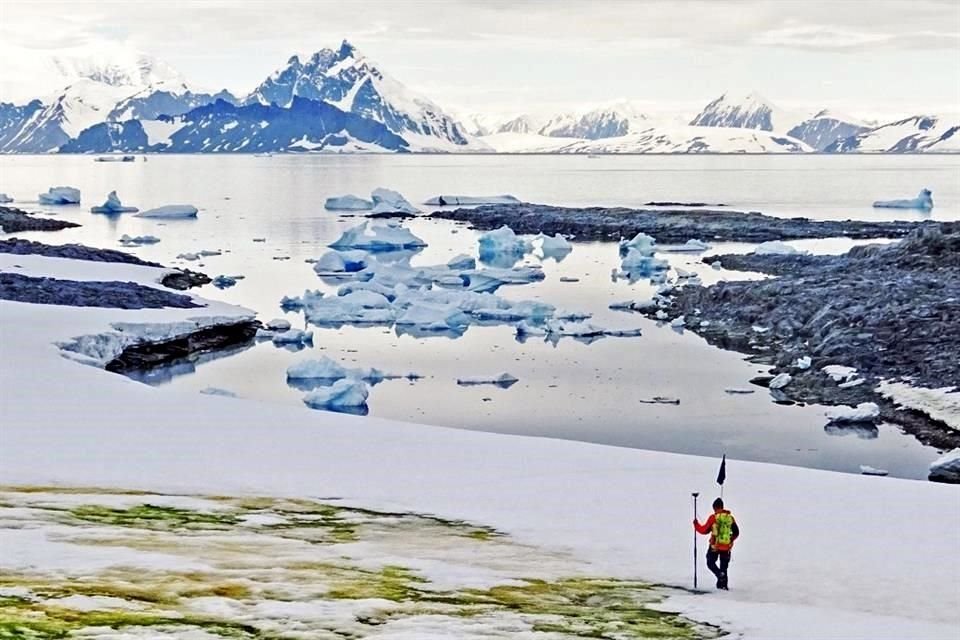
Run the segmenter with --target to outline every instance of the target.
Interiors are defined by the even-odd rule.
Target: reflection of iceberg
[[[912,199],[903,199],[884,201],[877,201],[873,203],[873,207],[878,208],[915,209],[926,211],[930,211],[933,207],[932,192],[928,189],[924,188],[919,193],[917,197]]]
[[[541,258],[553,258],[559,263],[574,249],[568,240],[558,233],[552,237],[541,233],[534,237],[533,242],[535,249]]]
[[[205,352],[189,356],[160,365],[140,370],[130,370],[124,371],[124,375],[139,382],[153,386],[169,383],[179,376],[195,373],[198,366],[210,362],[238,354],[252,347],[254,343],[250,342],[243,344],[235,345],[228,348]]]
[[[502,388],[508,388],[519,381],[516,377],[508,373],[504,373],[497,376],[469,376],[461,377],[456,380],[457,384],[461,386],[489,385],[498,386]]]
[[[834,436],[844,436],[853,435],[860,439],[876,439],[879,435],[879,429],[874,423],[843,423],[831,422],[824,426],[824,430],[826,434]]]

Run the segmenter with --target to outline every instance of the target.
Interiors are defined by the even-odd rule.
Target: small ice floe
[[[670,322],[670,326],[674,328],[682,328],[686,326],[685,316],[682,315],[675,318]]]
[[[348,378],[374,383],[389,379],[397,379],[405,376],[388,374],[375,368],[347,368],[329,357],[325,356],[319,359],[306,360],[291,365],[287,368],[286,375],[288,380],[337,380]],[[409,374],[405,377],[420,377],[415,374]]]
[[[838,365],[828,365],[821,368],[821,371],[830,377],[835,382],[845,382],[854,379],[857,374],[857,369],[853,367]]]
[[[958,448],[946,453],[931,464],[928,479],[932,481],[955,483],[960,483],[960,448]]]
[[[305,331],[292,328],[286,331],[275,333],[271,336],[271,340],[275,345],[290,344],[298,345],[307,344],[312,344],[313,336],[313,331]]]
[[[161,242],[160,238],[151,235],[131,236],[125,234],[119,239],[119,243],[124,246],[137,246],[142,245],[155,244]]]
[[[489,204],[518,204],[522,202],[519,199],[511,195],[479,196],[447,195],[441,195],[428,199],[424,204],[431,206],[456,206],[461,205],[465,206]]]
[[[130,213],[137,212],[139,208],[133,207],[123,206],[115,190],[108,194],[107,199],[102,206],[95,206],[91,208],[91,213],[111,214]]]
[[[185,205],[176,204],[172,205],[166,205],[159,207],[142,211],[135,214],[136,217],[162,219],[185,219],[197,217],[198,209],[191,205]]]
[[[185,253],[177,254],[176,259],[179,259],[189,261],[195,261],[200,259],[200,255],[195,252],[189,252]]]
[[[196,253],[201,257],[207,257],[218,256],[222,255],[222,251],[218,250],[210,250],[202,249]]]
[[[291,324],[288,320],[280,318],[275,318],[266,323],[265,326],[266,329],[272,331],[278,331],[280,332],[289,330],[291,328]]]
[[[711,263],[711,268],[715,270],[721,270],[723,269],[722,264],[720,260],[715,261]]]
[[[658,306],[656,300],[650,299],[652,300],[643,300],[641,301],[631,300],[616,302],[609,304],[608,308],[612,310],[629,311],[635,311],[639,312],[653,309]]]
[[[776,390],[781,389],[787,386],[792,380],[792,376],[788,373],[780,373],[769,381],[768,388]]]
[[[812,364],[812,358],[809,356],[803,356],[794,361],[793,367],[800,370],[806,370],[810,368]]]
[[[679,405],[681,401],[677,398],[661,396],[655,396],[649,399],[641,399],[637,402],[648,404],[656,404]]]
[[[14,198],[5,193],[0,193],[0,204],[6,204],[14,202]]]
[[[580,282],[580,279],[575,277],[561,277],[560,276],[559,281],[563,283],[573,283]]]
[[[486,261],[493,261],[502,256],[513,257],[518,259],[534,249],[530,240],[524,236],[519,236],[509,227],[505,225],[497,229],[483,233],[478,237],[480,259]]]
[[[212,279],[211,283],[216,287],[220,289],[228,288],[236,285],[239,279],[235,276],[225,275],[221,274]]]
[[[280,304],[281,308],[285,310],[295,310],[302,309],[306,306],[310,305],[324,298],[324,293],[319,290],[305,290],[302,296],[295,297],[285,296],[281,299]]]
[[[418,209],[397,192],[386,188],[376,188],[371,194],[373,204],[372,213],[377,214],[401,213],[408,214],[417,214],[422,212]]]
[[[239,397],[234,392],[224,389],[216,387],[207,387],[200,390],[201,394],[235,398]]]
[[[752,331],[756,333],[762,334],[766,333],[770,331],[770,327],[766,327],[755,325],[754,324],[751,328]]]
[[[662,252],[684,252],[697,253],[706,251],[712,248],[709,244],[697,239],[689,239],[686,243],[678,245],[667,245],[659,246],[658,250]]]
[[[627,273],[632,278],[649,277],[669,269],[669,262],[654,257],[655,250],[655,242],[653,238],[643,233],[638,233],[631,241],[622,240],[619,245],[622,258],[621,265],[621,270]]]
[[[405,249],[415,249],[427,246],[426,242],[414,235],[410,230],[403,227],[396,222],[388,222],[384,224],[376,224],[369,222],[365,222],[344,232],[339,239],[328,246],[335,249],[364,249],[370,251],[389,251]]]
[[[50,187],[46,193],[38,194],[38,199],[40,204],[49,205],[58,205],[79,204],[81,197],[80,190],[76,188],[67,186],[59,186],[57,187]]]
[[[517,378],[508,373],[504,373],[497,376],[469,376],[456,379],[457,384],[462,386],[485,385],[494,385],[504,388],[508,388],[519,381]]]
[[[867,465],[860,465],[859,467],[861,475],[876,476],[886,476],[890,473],[887,470],[875,468],[871,466]]]
[[[364,408],[369,396],[369,389],[364,381],[352,379],[342,379],[327,387],[320,387],[304,396],[303,401],[309,408],[337,411]]]
[[[461,333],[470,325],[470,318],[454,304],[442,304],[420,303],[411,305],[396,318],[395,324],[399,326],[414,326],[423,331],[453,331]]]
[[[471,256],[464,254],[458,254],[449,260],[446,264],[447,267],[452,270],[471,270],[476,269],[476,260]]]
[[[367,252],[358,250],[342,251],[333,250],[326,253],[314,262],[313,269],[318,275],[336,275],[361,271],[367,266]]]
[[[785,243],[780,241],[767,241],[756,246],[752,252],[755,255],[798,255],[804,253]]]
[[[851,423],[874,422],[879,418],[880,414],[879,406],[876,403],[870,402],[859,403],[856,407],[844,406],[833,407],[825,412],[825,414],[830,422],[835,423]]]
[[[725,393],[733,395],[741,395],[752,394],[755,392],[753,389],[741,388],[724,388]]]
[[[573,248],[570,242],[558,232],[552,237],[541,233],[533,237],[531,242],[535,252],[542,258],[553,258],[559,262],[569,254]]]
[[[373,208],[374,204],[373,202],[348,193],[347,195],[331,197],[326,199],[324,207],[328,210],[344,210],[348,211],[363,210],[369,210]]]
[[[875,208],[915,209],[926,211],[930,211],[934,206],[932,198],[932,191],[924,187],[919,193],[917,197],[910,199],[901,199],[885,201],[875,201],[872,206]]]

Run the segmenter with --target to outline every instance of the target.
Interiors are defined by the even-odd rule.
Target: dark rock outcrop
[[[133,282],[99,281],[79,281],[42,277],[34,277],[8,272],[0,272],[0,299],[36,304],[127,309],[156,309],[168,307],[183,308],[201,307],[188,296],[168,292],[161,289],[146,286]]]
[[[58,219],[37,217],[17,208],[4,206],[0,206],[0,229],[6,233],[11,233],[31,231],[55,231],[67,228],[82,226],[78,224]]]
[[[212,351],[252,341],[261,323],[255,320],[249,319],[230,324],[222,324],[200,329],[187,335],[164,341],[144,343],[129,346],[117,357],[106,365],[106,369],[113,372],[124,373],[144,370],[200,353]]]
[[[213,281],[207,274],[186,269],[181,270],[177,269],[170,272],[163,276],[161,280],[161,284],[166,287],[178,290],[186,290],[193,287],[203,286]]]
[[[154,267],[163,267],[157,263],[145,261],[133,255],[115,250],[94,248],[79,244],[53,245],[15,238],[0,241],[0,253],[7,253],[21,255],[36,255],[99,262],[121,263]]]

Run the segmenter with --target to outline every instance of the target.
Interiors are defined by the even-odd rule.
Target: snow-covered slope
[[[581,142],[579,138],[563,138],[544,136],[537,133],[511,132],[503,132],[481,137],[482,141],[491,147],[495,152],[502,153],[553,153],[568,145]]]
[[[691,121],[689,125],[712,127],[726,127],[785,132],[804,119],[803,115],[781,109],[755,91],[745,95],[726,93],[711,102]]]
[[[43,110],[43,103],[37,99],[23,105],[17,105],[10,103],[0,103],[0,152],[16,150],[14,142],[30,121],[38,116]]]
[[[146,87],[153,84],[176,84],[185,82],[184,77],[175,69],[168,64],[142,52],[122,47],[113,47],[108,49],[84,50],[52,57],[53,68],[63,77],[64,85],[80,79],[86,79],[114,86]]]
[[[196,90],[183,82],[173,83],[163,82],[151,85],[125,98],[115,105],[108,115],[108,119],[114,121],[122,121],[134,119],[152,120],[161,115],[176,116],[187,112],[197,107],[206,105],[221,100],[234,103],[238,101],[229,91],[223,90],[215,94]]]
[[[337,50],[323,49],[303,60],[298,56],[291,57],[285,66],[277,70],[247,97],[246,103],[289,105],[295,97],[326,101],[342,109],[384,124],[393,132],[402,135],[416,150],[433,151],[481,151],[486,149],[453,118],[426,97],[416,94],[388,75],[375,63],[361,54],[345,40]]]
[[[649,127],[648,117],[629,103],[623,102],[574,114],[561,114],[551,119],[539,129],[539,134],[554,137],[567,137],[591,139],[597,139],[617,137]]]
[[[917,115],[909,118],[885,124],[850,137],[837,141],[824,149],[828,152],[882,152],[893,153],[916,152],[960,152],[960,116]]]
[[[816,150],[821,151],[837,141],[862,133],[870,128],[864,123],[848,116],[841,115],[824,109],[812,117],[797,124],[788,131],[788,135],[804,142]]]

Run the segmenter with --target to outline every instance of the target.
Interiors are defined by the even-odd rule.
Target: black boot
[[[728,577],[726,573],[723,573],[718,579],[717,588],[725,590],[729,590],[728,583]]]

